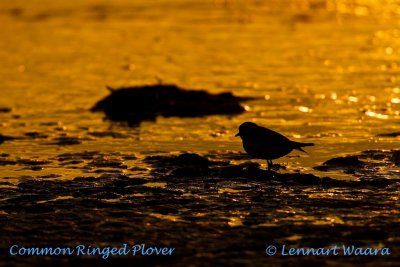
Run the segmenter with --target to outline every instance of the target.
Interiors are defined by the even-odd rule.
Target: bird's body
[[[301,147],[309,146],[313,146],[313,143],[304,143],[292,141],[287,138],[279,133],[261,126],[251,122],[246,122],[241,124],[239,128],[239,133],[235,136],[240,136],[242,140],[244,150],[251,156],[258,159],[263,159],[267,160],[269,170],[272,166],[272,160],[282,157],[290,153],[294,149],[305,152]]]

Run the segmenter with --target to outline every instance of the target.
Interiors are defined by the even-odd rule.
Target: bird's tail
[[[301,151],[307,154],[309,154],[306,151],[301,148],[303,147],[310,146],[314,146],[314,143],[305,143],[292,141],[292,142],[294,149]]]

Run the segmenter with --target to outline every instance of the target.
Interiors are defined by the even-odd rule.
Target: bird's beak
[[[234,136],[236,137],[240,136],[240,132],[239,132]]]

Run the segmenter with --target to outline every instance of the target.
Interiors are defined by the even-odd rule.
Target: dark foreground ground
[[[340,168],[347,172],[361,175],[369,170],[370,177],[353,181],[342,181],[298,173],[269,172],[262,170],[258,164],[246,161],[234,165],[231,160],[242,156],[238,154],[212,155],[181,154],[177,156],[148,156],[141,161],[149,166],[147,174],[140,178],[130,174],[141,169],[122,164],[125,159],[140,161],[131,155],[104,155],[98,152],[87,152],[59,155],[56,160],[65,167],[93,171],[93,177],[77,177],[72,180],[58,180],[57,175],[37,177],[22,177],[16,186],[7,182],[2,182],[0,206],[2,245],[0,260],[3,266],[121,266],[164,266],[332,266],[355,265],[366,266],[395,266],[400,264],[399,213],[400,203],[398,197],[399,179],[385,179],[373,173],[377,161],[396,163],[396,151],[368,151],[349,159],[337,159],[325,164],[319,169]],[[9,249],[13,244],[22,247],[75,247],[80,244],[103,247],[114,246],[119,248],[124,244],[131,246],[144,243],[148,246],[169,247],[176,248],[172,256],[111,256],[105,260],[98,256],[9,256]],[[391,255],[385,256],[328,256],[281,256],[282,244],[294,248],[309,247],[316,248],[337,246],[388,247]],[[47,163],[21,161],[2,154],[2,164],[39,165]],[[276,256],[267,256],[265,250],[271,244],[278,248]]]

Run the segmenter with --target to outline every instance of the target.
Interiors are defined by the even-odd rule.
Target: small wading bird
[[[307,152],[302,149],[302,147],[309,146],[313,146],[313,143],[304,143],[292,141],[280,134],[276,132],[251,122],[243,122],[239,127],[239,132],[234,136],[240,136],[242,140],[244,150],[251,156],[258,159],[267,159],[268,170],[271,170],[272,166],[272,160],[282,157],[290,153],[294,149],[307,153]]]

